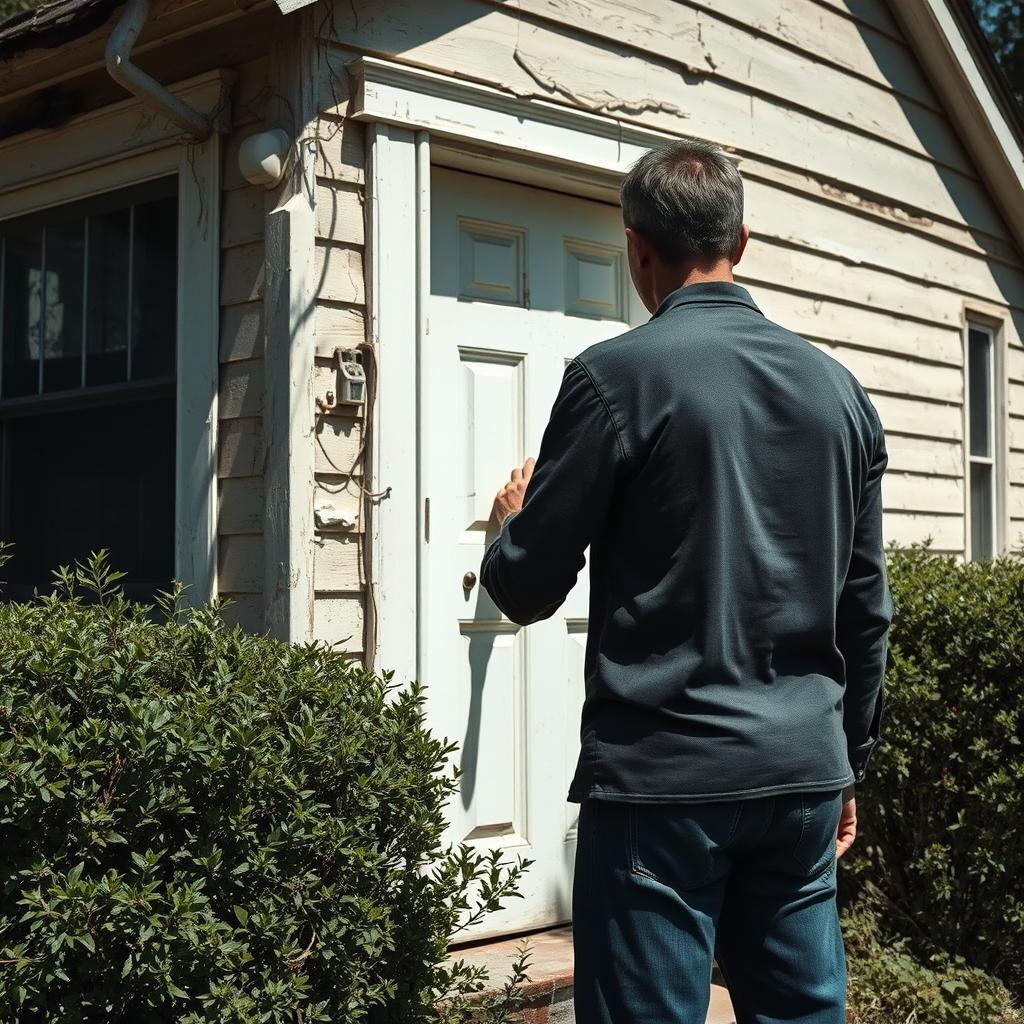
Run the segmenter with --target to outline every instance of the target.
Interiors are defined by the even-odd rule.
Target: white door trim
[[[366,660],[375,670],[392,670],[401,682],[420,678],[418,597],[421,566],[420,547],[426,526],[418,488],[418,401],[421,267],[419,237],[430,225],[420,214],[420,192],[430,184],[419,180],[416,133],[380,122],[368,128],[367,202],[369,214],[368,237],[368,294],[370,338],[375,347],[378,382],[371,416],[371,469],[374,490],[384,496],[373,501],[371,524],[372,549]]]
[[[371,468],[375,490],[388,495],[376,501],[371,527],[373,631],[367,642],[366,661],[376,670],[392,670],[400,681],[425,678],[420,610],[424,585],[422,549],[429,534],[429,508],[425,506],[419,475],[422,464],[419,424],[425,403],[445,397],[421,394],[420,355],[429,326],[423,313],[429,294],[429,192],[431,152],[447,163],[453,154],[464,153],[467,161],[497,161],[507,176],[583,195],[613,192],[626,169],[641,155],[669,137],[603,117],[534,99],[515,97],[495,89],[371,57],[361,57],[348,66],[353,83],[350,116],[368,123],[368,296],[371,339],[376,346],[380,380],[373,416]]]
[[[0,219],[5,219],[165,175],[178,175],[177,359],[175,521],[175,576],[189,587],[189,599],[198,603],[210,600],[216,592],[216,471],[219,315],[221,136],[216,133],[203,145],[182,145],[179,130],[161,118],[152,118],[138,100],[130,100],[75,118],[58,132],[31,131],[0,143],[0,161],[13,172],[0,190]],[[230,124],[228,93],[233,76],[228,72],[214,71],[171,87],[203,111],[213,111],[220,131]]]
[[[595,176],[609,183],[617,181],[633,162],[654,146],[670,140],[671,136],[624,123],[616,119],[533,98],[519,97],[501,90],[365,55],[346,66],[352,82],[350,116],[357,120],[394,125],[409,130],[428,130],[433,143],[448,141],[466,146],[483,147],[536,164],[549,163],[549,177]]]

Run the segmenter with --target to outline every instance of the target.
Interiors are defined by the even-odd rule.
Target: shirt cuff
[[[872,753],[879,740],[873,739],[860,746],[848,748],[848,757],[856,783],[861,783],[865,780],[867,767]]]
[[[508,524],[518,513],[518,511],[510,513],[501,523],[500,532],[503,532],[506,528]]]

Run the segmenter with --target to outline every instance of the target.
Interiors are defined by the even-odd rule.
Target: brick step
[[[525,1024],[575,1024],[573,1000],[573,952],[571,927],[563,927],[537,933],[524,937],[491,941],[462,947],[452,951],[452,957],[487,968],[490,982],[497,989],[502,985],[523,941],[527,941],[531,948],[529,980],[524,989],[526,1001],[519,1019]],[[735,1024],[735,1017],[726,989],[719,984],[711,983],[711,1002],[706,1024]]]

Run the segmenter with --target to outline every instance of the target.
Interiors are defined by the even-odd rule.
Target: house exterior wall
[[[886,539],[903,545],[931,537],[934,549],[963,555],[966,550],[963,335],[966,310],[998,321],[1002,331],[1006,404],[1006,544],[1019,545],[1024,526],[1024,260],[884,0],[796,0],[781,7],[775,0],[651,0],[627,5],[616,0],[454,0],[337,0],[332,16],[320,20],[320,41],[328,50],[321,88],[328,121],[350,135],[353,157],[360,126],[346,120],[344,65],[364,54],[394,60],[676,135],[690,134],[719,143],[739,157],[753,237],[737,275],[770,317],[797,331],[850,367],[870,393],[886,428],[890,461],[884,488]],[[338,327],[349,337],[363,334],[363,289],[346,275],[357,266],[352,256],[325,283],[317,316],[317,352],[331,350],[323,334]],[[322,627],[330,621],[323,601],[356,603],[355,574],[331,538],[318,539],[315,605]],[[359,173],[336,179],[324,161],[318,165],[318,221],[356,224],[363,197]],[[334,379],[319,358],[317,395]],[[334,479],[318,453],[318,481]]]
[[[350,119],[346,65],[362,55],[382,57],[675,135],[691,134],[720,143],[736,154],[745,180],[753,240],[737,274],[768,313],[848,364],[866,386],[886,425],[890,457],[885,493],[887,538],[904,544],[930,537],[938,551],[965,552],[963,329],[966,309],[1001,324],[1006,405],[1006,542],[1012,548],[1024,532],[1024,260],[884,0],[642,0],[428,0],[320,0],[307,20],[316,38],[315,225],[314,396],[338,389],[335,352],[366,340],[365,213],[366,127]],[[155,3],[152,35],[143,39],[144,65],[164,82],[218,67],[232,71],[231,126],[223,141],[218,422],[217,592],[233,601],[228,616],[254,631],[265,628],[265,339],[266,217],[276,204],[276,192],[246,183],[238,168],[238,148],[248,134],[281,123],[281,105],[274,97],[284,51],[273,46],[286,17],[257,3],[244,15],[231,3]],[[337,511],[356,521],[355,529],[314,529],[312,634],[361,657],[374,628],[366,597],[366,502],[361,499],[363,414],[337,407],[316,415],[314,511]],[[86,108],[124,98],[98,71],[109,25],[58,51],[34,51],[17,58],[0,72],[0,104],[53,83],[87,82]]]
[[[231,132],[224,141],[221,219],[220,335],[219,339],[220,381],[218,405],[218,515],[217,519],[218,595],[231,603],[224,614],[251,631],[262,631],[264,578],[263,537],[264,510],[263,487],[264,460],[263,425],[264,371],[263,294],[265,277],[264,242],[267,188],[247,183],[239,171],[238,150],[244,138],[265,128],[269,59],[263,56],[241,65],[233,93]]]
[[[314,393],[320,397],[338,389],[335,350],[352,348],[366,340],[365,221],[365,126],[346,119],[347,102],[344,83],[328,84],[327,100],[318,127],[319,148],[316,157],[316,264],[319,286],[315,314],[316,359]],[[313,635],[361,658],[364,647],[366,516],[360,490],[364,458],[355,463],[362,441],[363,416],[360,408],[339,406],[317,417],[315,461],[316,477],[315,510],[330,506],[358,524],[354,530],[315,530]],[[354,479],[348,474],[355,464]]]

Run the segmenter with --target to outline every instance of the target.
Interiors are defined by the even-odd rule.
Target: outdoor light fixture
[[[253,134],[246,138],[240,146],[238,158],[240,170],[244,178],[252,184],[265,186],[269,188],[276,186],[283,178],[285,162],[292,141],[284,130],[277,128]]]

